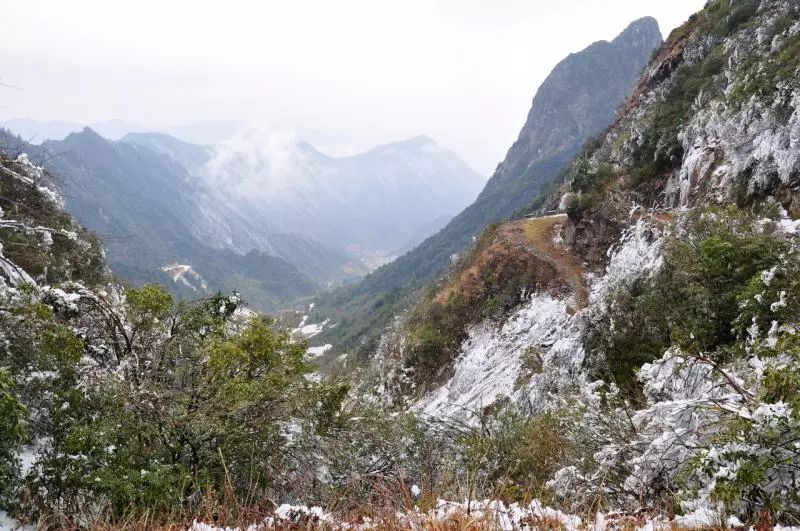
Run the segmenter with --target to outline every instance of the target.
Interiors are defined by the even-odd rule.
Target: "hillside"
[[[130,133],[117,142],[109,141],[88,128],[57,141],[47,141],[38,147],[6,134],[2,141],[13,152],[35,153],[62,177],[67,208],[85,225],[103,236],[114,271],[135,284],[152,281],[167,282],[174,293],[189,298],[216,289],[241,289],[246,299],[256,307],[268,311],[357,279],[394,256],[398,249],[411,247],[441,226],[443,217],[452,215],[474,198],[483,180],[456,156],[424,137],[382,146],[356,156],[337,158],[325,156],[309,145],[274,135],[246,137],[215,147],[194,145],[161,133]],[[186,270],[194,280],[176,272]]]
[[[800,10],[794,2],[713,1],[671,35],[637,83],[618,119],[600,139],[587,145],[568,170],[564,181],[528,219],[503,223],[487,231],[459,264],[385,334],[363,391],[428,417],[496,428],[520,414],[533,430],[555,421],[557,448],[507,440],[500,431],[487,435],[484,444],[500,453],[537,452],[537,459],[548,459],[549,472],[538,480],[519,478],[514,488],[544,489],[561,509],[576,512],[615,510],[667,514],[678,527],[740,527],[743,522],[770,527],[778,521],[795,523],[800,516],[796,439],[800,432],[797,372],[799,365],[800,279],[798,118]],[[543,215],[556,207],[567,213],[559,217]],[[532,269],[519,266],[521,257],[538,265]],[[527,245],[509,234],[526,235]]]
[[[634,22],[612,42],[597,42],[580,52],[571,55],[557,65],[536,93],[529,114],[518,139],[474,203],[462,211],[440,231],[406,254],[367,277],[357,286],[347,287],[319,302],[319,311],[327,311],[341,325],[332,333],[320,336],[320,341],[332,343],[339,351],[356,350],[363,354],[374,349],[379,332],[388,325],[392,317],[412,301],[420,287],[440,274],[450,265],[453,255],[462,253],[488,224],[511,217],[519,209],[528,206],[559,173],[590,137],[603,131],[614,119],[618,106],[622,103],[656,47],[661,44],[661,35],[655,20],[647,18]]]
[[[318,450],[303,450],[279,432],[289,422],[300,422],[292,433],[322,436],[328,429],[315,421],[338,411],[346,387],[307,380],[306,346],[267,318],[242,309],[239,293],[207,295],[188,302],[175,301],[161,285],[125,288],[107,269],[99,239],[83,228],[64,210],[64,201],[54,186],[60,179],[22,153],[12,159],[0,153],[0,379],[0,525],[7,528],[29,525],[44,529],[87,527],[127,528],[140,518],[143,528],[175,516],[189,523],[202,498],[225,489],[231,494],[231,472],[239,486],[265,503],[267,486],[281,484],[281,492],[300,479],[301,465]],[[259,479],[244,480],[245,471],[253,467],[272,472]],[[277,467],[270,461],[275,452],[296,454]],[[247,262],[258,268],[258,260],[251,256]]]
[[[108,271],[99,237],[83,228],[64,208],[70,181],[36,164],[34,154],[0,155],[0,525],[29,525],[44,529],[337,530],[676,530],[680,529],[783,530],[800,527],[800,146],[800,5],[792,0],[711,0],[664,41],[631,85],[617,113],[512,218],[492,221],[432,280],[396,285],[376,302],[365,295],[359,314],[342,307],[338,323],[324,320],[332,308],[308,305],[298,329],[284,331],[274,320],[243,308],[239,293],[219,293],[179,302],[157,284],[126,288]],[[87,131],[66,141],[94,145],[106,179],[124,180],[123,161],[139,160],[140,182],[156,181],[153,159],[170,167],[187,147],[151,136],[162,155],[140,145],[108,142]],[[511,149],[504,167],[536,172],[544,146],[559,154],[573,134],[536,136],[530,129]],[[304,336],[328,339],[342,326],[360,348],[339,357],[329,344],[309,348]],[[203,281],[189,265],[177,263],[164,273],[195,287]],[[290,255],[315,252],[292,237],[273,243]],[[145,213],[161,223],[178,222],[163,201]],[[245,256],[239,280],[260,275],[258,256]],[[648,19],[625,31],[641,38]],[[176,225],[175,237],[197,237]],[[193,179],[174,185],[192,192]],[[82,158],[63,156],[76,170]],[[394,269],[384,266],[364,284]],[[130,189],[131,197],[157,191]]]

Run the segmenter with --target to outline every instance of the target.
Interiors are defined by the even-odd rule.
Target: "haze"
[[[290,2],[204,1],[25,1],[0,0],[5,15],[0,22],[0,82],[20,88],[0,87],[0,120],[28,117],[42,121],[63,120],[85,123],[119,119],[159,128],[204,121],[234,121],[298,133],[332,154],[350,154],[371,146],[425,133],[460,155],[487,178],[518,133],[536,89],[559,59],[598,40],[613,38],[634,19],[648,14],[657,18],[665,36],[705,3],[701,0],[620,0],[602,1],[480,0],[326,1],[299,0]]]

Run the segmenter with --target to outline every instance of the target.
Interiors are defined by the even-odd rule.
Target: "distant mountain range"
[[[63,140],[70,134],[82,131],[85,127],[89,127],[103,137],[112,140],[118,140],[130,133],[161,133],[173,136],[187,142],[202,144],[215,144],[232,138],[240,127],[240,123],[233,121],[208,121],[157,129],[119,119],[108,120],[89,124],[69,121],[40,121],[27,118],[6,120],[0,126],[18,135],[23,139],[33,144],[39,144],[47,140]]]
[[[329,245],[353,251],[380,252],[390,255],[395,251],[420,242],[441,226],[442,217],[456,214],[477,197],[485,181],[452,152],[442,148],[425,136],[377,147],[360,155],[337,158],[325,155],[309,144],[281,134],[265,131],[251,131],[230,142],[217,147],[212,157],[205,165],[203,175],[210,188],[218,193],[216,199],[225,202],[261,227],[271,227],[274,232],[306,234]],[[174,149],[171,145],[163,147],[162,152]]]
[[[274,138],[249,135],[223,145],[212,147],[188,143],[163,133],[133,132],[114,142],[87,128],[59,140],[48,140],[37,147],[5,132],[0,140],[2,147],[28,153],[58,174],[68,210],[85,226],[103,236],[110,265],[118,275],[136,284],[162,280],[181,296],[194,298],[208,291],[239,289],[257,309],[271,310],[331,286],[356,280],[398,249],[418,243],[477,195],[482,179],[454,155],[424,137],[377,148],[362,155],[338,159],[321,154],[310,145],[290,139],[280,143]]]

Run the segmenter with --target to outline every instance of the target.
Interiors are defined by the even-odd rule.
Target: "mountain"
[[[310,361],[328,358],[329,345],[309,348],[299,335],[320,332],[314,304],[294,332],[240,307],[240,297],[220,295],[179,305],[160,287],[124,288],[108,272],[99,240],[70,217],[52,177],[39,165],[72,152],[0,155],[0,522],[14,528],[35,520],[59,527],[129,527],[364,529],[788,529],[800,521],[800,32],[800,6],[794,0],[713,0],[669,36],[633,85],[616,118],[578,153],[516,217],[488,225],[442,275],[424,286],[414,304],[395,315],[370,359],[352,366],[352,356],[337,357],[345,374],[312,373]],[[104,140],[88,130],[67,139],[76,152],[91,152],[93,165],[114,187],[132,175],[126,164],[135,161],[142,172],[127,189],[133,206],[168,166],[177,168],[162,192],[183,186],[188,199],[204,187],[171,159],[144,147]],[[176,263],[167,271],[188,285],[203,284],[192,268]],[[239,272],[256,279],[263,272],[257,256],[247,257]],[[29,149],[23,140],[3,137],[4,150]],[[536,149],[514,159],[523,168]]]
[[[309,144],[279,133],[253,130],[227,143],[212,147],[196,146],[159,133],[139,133],[127,135],[122,141],[144,147],[164,155],[181,164],[205,190],[201,210],[209,212],[222,205],[245,221],[235,224],[229,220],[235,215],[227,212],[226,219],[206,226],[205,237],[216,245],[245,251],[251,248],[271,249],[274,245],[266,235],[277,234],[295,234],[359,256],[366,260],[393,258],[397,248],[417,244],[441,227],[443,217],[458,211],[476,195],[483,180],[453,153],[441,148],[432,140],[424,136],[375,148],[359,155],[338,158],[325,155]]]
[[[0,126],[23,138],[30,143],[39,144],[48,140],[62,140],[72,133],[79,132],[88,125],[66,121],[39,121],[27,118],[23,119],[13,119],[3,122]],[[142,132],[149,131],[149,128],[121,120],[116,119],[94,123],[89,126],[103,137],[116,140],[131,132]]]
[[[114,272],[132,283],[164,282],[178,295],[193,299],[215,290],[230,291],[238,289],[255,308],[269,309],[315,293],[321,283],[353,275],[352,271],[337,273],[337,269],[351,263],[349,258],[303,239],[294,245],[303,251],[297,258],[304,262],[314,249],[320,259],[313,272],[321,274],[315,280],[303,273],[289,261],[292,247],[279,237],[276,246],[283,250],[283,257],[269,253],[267,249],[251,248],[239,252],[209,243],[197,228],[214,225],[218,218],[236,224],[237,216],[222,205],[212,212],[198,209],[204,190],[185,169],[171,158],[134,144],[109,141],[88,128],[61,141],[49,141],[38,147],[28,145],[19,139],[4,136],[4,145],[16,144],[13,151],[37,154],[43,150],[47,167],[60,177],[60,186],[68,209],[81,223],[99,233],[107,250],[109,263]]]
[[[189,143],[172,136],[163,133],[143,132],[133,132],[125,135],[121,138],[122,142],[147,148],[154,152],[167,157],[180,164],[192,175],[198,175],[211,158],[213,154],[213,148],[206,146]]]
[[[65,179],[63,185],[68,209],[81,223],[105,237],[110,264],[116,273],[135,283],[172,278],[172,288],[182,295],[231,287],[241,270],[258,271],[242,257],[254,258],[264,269],[264,278],[240,280],[245,297],[258,307],[266,309],[360,277],[370,270],[357,256],[384,261],[394,248],[425,237],[444,212],[457,210],[469,201],[481,179],[458,158],[424,137],[376,148],[357,157],[329,158],[303,142],[243,143],[210,147],[187,143],[162,133],[130,133],[115,143],[87,128],[60,141],[45,141],[41,146],[21,145],[17,149],[44,156],[48,166]]]
[[[38,144],[49,139],[62,139],[74,132],[80,131],[84,126],[75,122],[57,121],[42,122],[29,119],[11,119],[2,123],[2,127],[19,136],[30,143]]]
[[[474,199],[483,184],[483,179],[453,153],[440,147],[430,138],[423,136],[378,147],[358,155],[338,158],[325,155],[309,144],[279,133],[254,130],[216,148],[215,154],[206,166],[205,176],[211,188],[220,192],[220,198],[257,223],[272,226],[279,232],[301,233],[340,248],[388,253],[419,237],[420,230],[443,216],[455,214]]]
[[[413,298],[413,292],[425,282],[434,278],[450,264],[453,256],[464,251],[488,224],[510,217],[517,210],[530,204],[590,137],[603,131],[613,120],[616,112],[662,39],[657,23],[653,18],[644,18],[633,23],[611,42],[597,42],[580,52],[571,55],[557,65],[536,93],[529,113],[518,139],[474,203],[461,212],[439,232],[408,253],[365,278],[358,286],[346,288],[321,301],[318,308],[330,308],[332,313],[353,325],[336,328],[334,337],[320,336],[320,340],[330,342],[341,348],[355,347],[366,341],[366,350],[373,348],[376,336],[396,313]]]
[[[528,451],[538,455],[513,483],[513,489],[545,490],[560,509],[575,514],[613,509],[632,514],[654,506],[681,528],[768,526],[800,517],[800,473],[795,465],[800,431],[800,389],[796,375],[800,365],[800,149],[800,6],[785,0],[738,1],[714,0],[672,33],[635,84],[617,119],[602,135],[585,146],[551,189],[521,217],[489,227],[448,273],[429,285],[421,298],[384,333],[359,393],[439,421],[463,423],[491,432],[478,448],[496,447],[514,475]],[[558,464],[534,481],[530,478],[552,459]],[[525,167],[534,150],[514,160]]]
[[[210,122],[199,122],[190,124],[157,128],[152,128],[118,119],[86,124],[68,121],[39,121],[28,118],[8,120],[0,124],[4,128],[21,137],[30,143],[39,144],[47,140],[62,140],[70,134],[79,132],[88,126],[106,139],[118,140],[131,133],[148,133],[169,135],[190,143],[205,145],[210,145],[219,143],[234,137],[237,130],[242,126],[238,123],[232,121]]]
[[[264,233],[298,234],[359,255],[369,261],[385,262],[394,258],[397,250],[413,247],[440,228],[442,218],[454,216],[474,199],[485,182],[457,156],[424,136],[378,147],[357,155],[344,157],[329,157],[307,143],[285,134],[258,130],[236,133],[238,126],[233,122],[210,122],[163,129],[158,132],[118,119],[89,126],[102,137],[140,146],[170,158],[182,166],[193,176],[206,181],[206,190],[214,192],[213,201],[230,204],[235,211],[244,213],[256,228],[228,230],[224,227],[206,227],[204,236],[212,238],[212,245],[232,247],[241,252],[267,245],[260,236]],[[66,139],[69,134],[83,130],[84,126],[70,122],[42,122],[26,119],[7,121],[4,127],[33,143]],[[198,138],[215,142],[214,146],[195,144],[185,140]],[[215,209],[206,203],[205,209]]]

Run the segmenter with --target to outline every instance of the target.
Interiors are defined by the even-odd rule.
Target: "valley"
[[[517,138],[487,182],[456,154],[424,135],[345,155],[328,155],[291,134],[251,127],[214,146],[195,144],[155,130],[132,130],[113,141],[88,128],[36,144],[0,130],[0,529],[361,530],[563,530],[794,529],[800,525],[800,132],[800,5],[791,0],[709,0],[664,38],[656,18],[637,18],[612,40],[599,40],[564,58],[542,79]],[[460,20],[448,36],[489,23]],[[69,122],[47,122],[54,135],[75,127]]]

